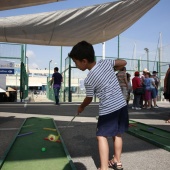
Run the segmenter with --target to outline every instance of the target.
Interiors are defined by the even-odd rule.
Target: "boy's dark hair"
[[[59,69],[57,68],[59,67],[55,67],[54,70],[58,72]]]
[[[92,45],[89,43],[85,41],[80,41],[82,42],[77,43],[72,49],[70,53],[68,55],[70,58],[82,61],[83,59],[87,59],[89,63],[90,62],[91,63],[95,61],[95,53]]]

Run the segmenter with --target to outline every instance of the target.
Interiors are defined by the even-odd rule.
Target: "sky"
[[[170,58],[170,23],[169,19],[170,13],[170,0],[161,0],[141,18],[129,28],[119,35],[119,58],[141,59],[146,60],[147,56],[146,51],[143,49],[149,48],[150,60],[157,60],[157,49],[161,41],[164,50],[162,60],[168,62],[169,62]],[[32,14],[68,9],[72,8],[76,8],[110,2],[109,0],[67,0],[65,1],[57,2],[53,3],[30,7],[8,10],[0,11],[0,17],[4,17],[21,15]],[[49,68],[49,61],[52,60],[52,62],[50,65],[51,69],[56,66],[60,68],[61,47],[57,46],[52,46],[30,45],[28,43],[26,55],[29,59],[29,68],[42,69]],[[118,57],[118,36],[105,43],[106,57]],[[64,68],[64,61],[71,49],[71,47],[62,47],[63,65]],[[102,44],[94,45],[95,53],[96,56],[102,56]]]

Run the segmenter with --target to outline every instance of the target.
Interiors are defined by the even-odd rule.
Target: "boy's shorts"
[[[128,130],[129,123],[129,119],[127,106],[124,106],[124,107],[116,111],[106,115],[100,116],[99,117],[97,125],[96,136],[103,136],[110,137],[115,136],[119,134],[121,134]]]

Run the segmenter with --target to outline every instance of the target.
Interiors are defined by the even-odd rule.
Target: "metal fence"
[[[62,72],[63,77],[63,81],[60,93],[60,101],[63,102],[82,102],[85,96],[86,96],[85,91],[84,84],[83,86],[84,80],[85,78],[88,72],[89,71],[82,71],[76,68],[75,65],[69,57],[67,57],[65,61],[65,69],[63,73]],[[161,97],[161,93],[164,83],[164,77],[168,68],[168,62],[150,61],[138,59],[132,59],[124,58],[127,62],[126,68],[128,73],[131,74],[131,78],[133,78],[134,72],[137,71],[142,72],[149,64],[149,70],[152,74],[152,71],[155,71],[155,70],[159,72],[158,75],[160,79],[159,93]],[[49,93],[49,97],[48,98],[52,100],[56,100],[54,98],[53,90],[51,89],[47,92]],[[103,56],[96,56],[96,61],[98,61],[103,58],[101,57]],[[110,57],[106,57],[106,59],[115,59],[117,58]],[[93,101],[98,101],[98,99],[94,97]],[[49,87],[49,82],[48,84],[48,89]]]
[[[20,91],[20,98],[21,100],[27,98],[28,96],[28,76],[26,68],[26,45],[22,44],[6,43],[0,43],[0,59],[2,60],[15,61],[15,70],[14,75],[10,76],[7,75],[7,80],[9,81],[15,79],[17,80],[12,82],[16,82],[16,84],[11,83],[10,87],[15,88],[15,89]]]

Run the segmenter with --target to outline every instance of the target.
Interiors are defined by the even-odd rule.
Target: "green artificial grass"
[[[1,170],[55,170],[69,170],[73,169],[70,163],[71,160],[69,160],[62,142],[60,143],[56,142],[52,142],[48,140],[44,140],[44,138],[46,138],[51,134],[58,135],[58,131],[51,131],[42,129],[45,128],[49,128],[56,129],[53,119],[47,118],[36,118],[32,117],[34,118],[28,118],[23,125],[18,135],[28,133],[32,133],[27,135],[21,136],[17,136],[15,141],[14,142],[5,159],[2,167]],[[45,151],[42,151],[42,148],[45,148]]]
[[[130,120],[129,123],[129,128],[128,133],[140,138],[147,141],[148,142],[155,145],[168,151],[170,151],[170,132],[165,130],[164,130],[151,126],[138,122]]]

